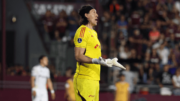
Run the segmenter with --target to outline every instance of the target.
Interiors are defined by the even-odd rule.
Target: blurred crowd
[[[14,64],[16,65],[11,65],[7,67],[6,72],[7,75],[10,76],[31,76],[31,70],[27,67],[23,67],[25,66],[18,64]],[[50,76],[53,82],[54,81],[58,79],[58,77],[64,77],[64,79],[70,78],[72,73],[74,73],[74,70],[70,67],[67,68],[64,74],[61,74],[61,72],[55,69],[55,66],[51,64],[50,63],[47,67],[49,68],[50,72]],[[2,69],[0,64],[0,71],[1,73],[1,69]]]
[[[28,68],[24,68],[23,66],[19,64],[15,64],[15,65],[8,66],[8,68],[6,70],[6,74],[12,76],[30,76],[30,72]]]
[[[128,63],[130,67],[132,67],[131,71],[138,73],[138,83],[143,84],[157,84],[159,83],[155,80],[164,70],[168,72],[171,76],[174,75],[176,70],[180,64],[180,15],[180,7],[179,9],[180,2],[173,0],[119,0],[112,0],[104,6],[102,6],[104,12],[99,17],[98,30],[97,30],[99,38],[101,42],[102,50],[102,58],[110,58],[117,57],[125,63]],[[63,9],[57,17],[49,10],[47,10],[46,14],[40,19],[44,25],[44,29],[48,34],[51,40],[63,41],[63,38],[69,39],[71,43],[74,35],[76,31],[79,26],[79,17],[77,11],[73,10],[69,16]]]
[[[121,73],[126,76],[126,81],[131,85],[131,91],[133,91],[135,84],[144,84],[148,85],[155,84],[161,87],[168,85],[172,85],[176,88],[180,89],[180,23],[180,2],[177,0],[110,0],[107,4],[102,5],[102,12],[98,12],[99,16],[97,29],[98,37],[101,43],[102,51],[102,58],[109,58],[118,57],[120,62],[127,68],[126,71],[121,71],[117,70],[113,71],[111,76],[118,75]],[[79,18],[78,13],[75,9],[68,16],[64,10],[60,11],[58,16],[54,14],[49,10],[47,10],[45,15],[39,20],[43,23],[44,29],[48,34],[50,39],[54,41],[67,41],[71,43],[70,45],[73,47],[73,38],[76,31],[79,26]],[[26,70],[20,65],[10,66],[7,70],[7,75],[21,75],[23,76],[30,75],[30,71],[28,69]],[[49,69],[50,69],[52,78],[56,78],[58,76],[62,76],[60,73],[56,71],[54,66],[50,64]],[[68,68],[65,74],[66,76],[70,75],[73,70]],[[112,82],[114,83],[118,80],[116,79]],[[175,91],[179,93],[180,95],[180,91]]]
[[[179,88],[179,78],[180,58],[180,11],[179,6],[180,8],[180,2],[175,0],[125,0],[117,1],[119,0],[114,0],[109,4],[108,4],[104,7],[105,11],[103,12],[103,16],[100,17],[100,25],[99,29],[101,32],[99,36],[101,40],[102,50],[102,54],[104,58],[109,58],[118,57],[121,63],[127,64],[126,69],[131,67],[131,71],[127,70],[122,72],[126,77],[130,84],[132,88],[136,84],[157,84],[161,87],[168,85],[174,85],[175,88]],[[132,73],[137,74],[135,78]],[[132,82],[135,80],[137,82]],[[109,8],[107,9],[107,5]]]
[[[47,32],[51,40],[63,41],[67,41],[65,40],[73,38],[74,35],[76,31],[79,26],[79,17],[77,11],[73,10],[69,16],[68,16],[64,10],[61,11],[58,16],[54,15],[49,9],[48,11],[47,9],[46,14],[39,20],[43,23],[45,31]]]

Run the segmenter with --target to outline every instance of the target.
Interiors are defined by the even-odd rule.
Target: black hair
[[[66,67],[66,71],[71,70],[73,71],[72,67],[68,67],[67,69]]]
[[[74,75],[75,73],[75,71],[72,71],[71,75]]]
[[[82,20],[80,24],[82,25],[83,23],[84,25],[88,24],[89,21],[88,20],[85,16],[85,13],[89,13],[90,10],[95,8],[93,8],[93,7],[89,5],[84,5],[86,6],[82,6],[81,9],[80,8],[78,14],[80,15]]]
[[[123,74],[119,74],[118,77],[125,77],[125,75]]]
[[[43,58],[48,56],[45,55],[41,55],[39,58],[39,64],[41,60],[42,58],[43,60]]]

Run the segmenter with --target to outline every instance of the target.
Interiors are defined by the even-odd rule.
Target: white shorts
[[[32,101],[48,101],[48,94],[47,90],[36,89],[36,96],[34,98],[32,95]]]

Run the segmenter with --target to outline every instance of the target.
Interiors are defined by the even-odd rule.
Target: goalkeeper
[[[112,67],[113,63],[112,60],[108,59],[105,60],[101,58],[101,47],[96,31],[92,28],[97,25],[98,15],[96,11],[93,7],[89,6],[84,6],[79,10],[79,14],[81,17],[81,25],[77,30],[74,37],[75,49],[75,57],[77,61],[77,65],[76,72],[74,76],[74,82],[73,80],[74,86],[76,101],[99,101],[99,89],[100,71],[100,65],[103,65],[108,67]]]

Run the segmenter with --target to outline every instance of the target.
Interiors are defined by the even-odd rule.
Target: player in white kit
[[[55,97],[55,93],[53,89],[52,82],[50,78],[50,72],[48,68],[46,67],[48,64],[48,60],[47,56],[43,55],[39,57],[39,63],[41,63],[37,65],[32,68],[31,76],[31,80],[32,94],[32,101],[48,101],[48,98],[47,85],[51,92],[51,96],[54,101]]]

